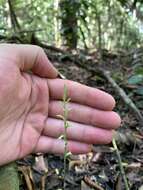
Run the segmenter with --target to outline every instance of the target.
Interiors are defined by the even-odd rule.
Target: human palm
[[[63,112],[61,104],[62,96],[63,98],[64,85],[66,85],[68,90],[68,95],[72,101],[68,105],[70,111],[68,117],[70,126],[67,131],[68,143],[68,150],[74,153],[85,153],[90,151],[90,144],[96,144],[109,143],[112,138],[112,131],[120,125],[120,118],[116,113],[112,111],[115,103],[114,99],[108,94],[102,91],[82,85],[78,83],[66,80],[58,79],[56,70],[48,60],[42,49],[36,46],[22,45],[8,45],[4,44],[0,46],[0,156],[0,165],[4,164],[23,157],[31,153],[41,152],[64,153],[64,144],[63,140],[57,138],[64,132],[63,121],[56,117]]]

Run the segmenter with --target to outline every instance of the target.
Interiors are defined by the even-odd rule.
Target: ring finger
[[[70,121],[68,122],[69,126],[67,129],[67,136],[68,140],[77,141],[78,141],[89,144],[105,144],[109,143],[112,139],[112,130],[108,130],[95,127],[88,125]],[[64,134],[64,122],[61,120],[60,119],[48,118],[46,122],[46,126],[44,128],[42,135],[52,137],[57,138]]]

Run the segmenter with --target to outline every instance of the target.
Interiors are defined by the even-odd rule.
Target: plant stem
[[[69,101],[67,94],[67,90],[66,86],[64,86],[64,90],[63,101],[63,113],[64,129],[64,186],[63,184],[64,190],[66,189],[66,165],[68,153],[67,146],[68,142],[67,141],[67,129],[69,126],[67,118],[68,116],[68,110],[67,105]]]
[[[66,124],[67,126],[66,122],[67,123],[65,116],[64,118],[64,190],[65,190],[66,186],[66,167],[67,153],[67,129]]]
[[[125,172],[123,167],[121,158],[116,142],[114,138],[113,137],[112,143],[117,155],[118,160],[120,169],[123,179],[125,185],[125,189],[128,190],[129,190],[129,187]]]

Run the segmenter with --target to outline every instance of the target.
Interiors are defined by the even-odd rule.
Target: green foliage
[[[142,66],[138,66],[140,67],[136,67],[135,70],[135,74],[142,75],[143,75],[143,70]]]
[[[19,184],[18,171],[16,163],[11,163],[0,167],[0,190],[19,190]]]
[[[129,78],[128,81],[129,84],[133,84],[134,85],[135,84],[139,84],[143,83],[143,75],[139,74],[141,75],[137,74],[139,75],[134,75]]]
[[[140,46],[143,41],[143,30],[142,26],[143,18],[143,4],[141,0],[134,1],[132,0],[128,0],[124,1],[120,0],[75,0],[49,0],[45,1],[39,0],[29,0],[25,1],[19,0],[12,0],[11,3],[18,22],[21,28],[20,32],[15,34],[14,25],[12,22],[11,16],[9,8],[8,1],[0,0],[0,35],[6,35],[10,36],[22,34],[26,36],[34,32],[38,38],[43,41],[50,44],[58,46],[64,44],[72,48],[80,47],[81,48],[95,48],[120,49],[122,48],[127,49]]]
[[[143,88],[142,83],[143,85],[143,68],[139,65],[138,67],[138,65],[134,68],[134,72],[133,74],[128,80],[128,84],[134,85],[135,87],[136,88],[132,90],[132,94],[135,94],[141,96],[141,97],[143,96]],[[141,100],[137,102],[140,102],[137,104],[139,108],[142,104],[142,99],[142,98],[141,99]]]
[[[143,87],[139,87],[136,91],[135,89],[135,93],[139,95],[143,96]]]

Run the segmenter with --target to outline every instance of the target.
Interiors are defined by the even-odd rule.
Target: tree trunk
[[[80,7],[80,5],[79,1],[75,0],[62,0],[60,1],[61,19],[61,34],[63,41],[63,45],[69,49],[76,49],[77,45],[78,37],[78,32],[77,27],[78,29],[78,25],[77,21],[78,21],[77,15]]]

